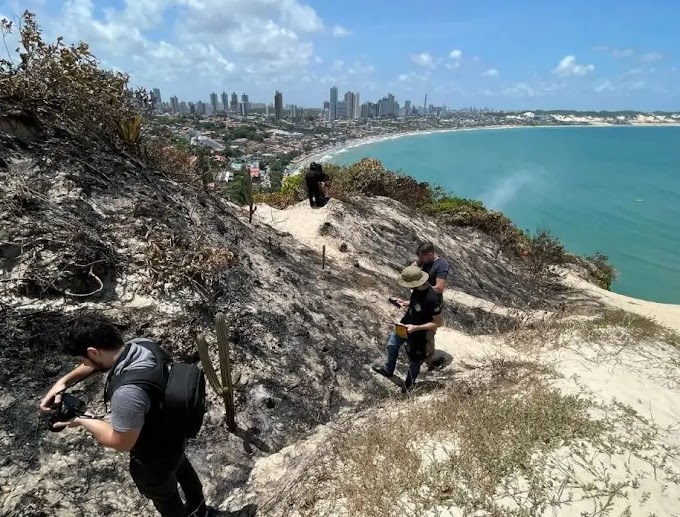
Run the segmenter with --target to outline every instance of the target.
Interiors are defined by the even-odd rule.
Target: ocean
[[[618,278],[612,286],[612,291],[641,299],[669,303],[680,303],[680,127],[625,127],[564,127],[495,129],[414,135],[365,145],[340,151],[331,157],[332,163],[351,164],[367,156],[377,158],[389,169],[402,171],[420,180],[443,186],[454,195],[482,200],[488,208],[502,211],[520,227],[528,230],[547,229],[560,238],[567,249],[578,254],[606,253],[618,271]]]

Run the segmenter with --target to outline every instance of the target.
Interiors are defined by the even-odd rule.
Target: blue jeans
[[[385,371],[391,375],[395,370],[400,348],[406,343],[406,339],[400,337],[393,331],[387,343],[387,361],[384,366]],[[413,385],[419,373],[422,362],[422,360],[414,360],[409,358],[409,369],[405,383],[407,387]]]

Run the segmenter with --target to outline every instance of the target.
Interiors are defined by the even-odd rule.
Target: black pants
[[[165,450],[160,454],[151,458],[141,458],[131,453],[130,460],[130,473],[141,494],[150,499],[162,517],[203,517],[206,510],[202,486],[197,474],[186,457],[183,446],[177,451],[169,453]],[[178,490],[178,482],[186,496],[186,506],[181,500]]]
[[[320,207],[325,205],[325,199],[321,191],[320,183],[317,179],[311,178],[305,178],[308,194],[310,204],[312,207],[316,206]]]

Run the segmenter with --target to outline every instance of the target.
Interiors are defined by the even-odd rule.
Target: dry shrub
[[[32,13],[24,11],[18,29],[20,34],[19,61],[15,63],[9,59],[0,60],[0,100],[17,108],[39,126],[54,132],[58,136],[65,134],[81,139],[94,139],[107,145],[134,149],[139,142],[134,123],[151,99],[143,89],[132,92],[128,89],[128,76],[118,72],[102,70],[86,43],[81,42],[76,45],[66,45],[61,36],[53,43],[46,43],[42,38],[42,33]],[[4,36],[17,29],[12,22],[3,19],[1,29]]]
[[[384,168],[380,161],[370,158],[364,158],[359,162],[349,167],[326,166],[325,170],[330,177],[330,183],[329,194],[333,197],[345,200],[359,194],[371,197],[378,196],[389,197],[411,208],[420,208],[431,202],[432,194],[429,184],[420,182],[409,176],[393,172]]]
[[[198,183],[199,179],[188,153],[183,150],[173,146],[162,138],[155,138],[146,144],[144,149],[146,161],[150,167],[165,174],[178,181]]]
[[[630,408],[617,403],[600,404],[587,397],[563,394],[538,378],[534,363],[500,360],[486,365],[486,376],[457,384],[455,388],[427,401],[421,399],[400,407],[398,411],[377,415],[346,432],[339,433],[320,453],[318,466],[306,473],[305,490],[294,498],[301,515],[411,516],[448,514],[540,517],[560,508],[568,512],[570,504],[586,500],[597,510],[591,515],[607,515],[615,500],[631,499],[630,489],[636,487],[643,475],[631,469],[625,481],[613,481],[609,472],[600,465],[600,456],[626,455],[630,467],[631,456],[642,459],[661,471],[666,460],[653,454],[665,438],[665,432]],[[574,465],[585,466],[589,475],[576,474]]]
[[[278,209],[284,209],[299,202],[300,200],[289,194],[285,194],[281,192],[275,192],[271,193],[256,193],[254,197],[255,203],[268,205]]]
[[[174,238],[170,235],[159,235],[148,241],[143,252],[148,271],[157,288],[162,288],[165,283],[173,284],[173,287],[182,287],[190,284],[202,286],[207,286],[211,284],[211,279],[223,269],[231,266],[235,260],[234,254],[228,249],[215,247],[200,238],[190,243],[186,243],[182,246],[174,242]]]
[[[581,321],[578,327],[580,333],[589,340],[594,341],[610,338],[609,331],[613,328],[618,328],[625,331],[623,338],[624,344],[635,345],[657,341],[673,346],[680,349],[680,335],[676,332],[647,317],[620,309],[612,309],[603,312],[591,319]]]

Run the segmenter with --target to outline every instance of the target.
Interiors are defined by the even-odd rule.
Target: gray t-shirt
[[[124,385],[117,388],[111,399],[111,424],[113,429],[118,432],[124,432],[142,427],[147,413],[151,408],[151,399],[144,389],[137,385]],[[119,375],[126,371],[151,368],[156,364],[154,355],[151,351],[136,343],[141,340],[131,340],[128,352],[114,370],[113,375]]]
[[[444,279],[446,280],[449,274],[449,265],[447,260],[442,257],[438,257],[434,262],[427,264],[422,264],[421,269],[429,275],[429,283],[434,287],[436,284],[437,279]]]

